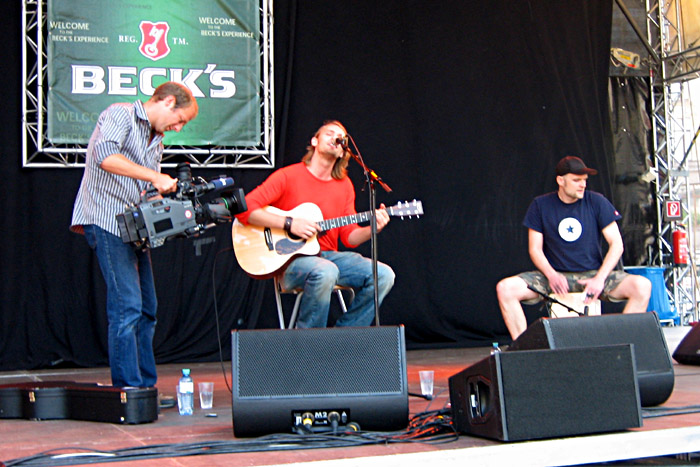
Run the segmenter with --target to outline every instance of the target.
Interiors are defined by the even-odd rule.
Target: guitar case
[[[63,419],[68,418],[68,410],[64,386],[75,383],[67,381],[55,381],[51,382],[32,382],[4,385],[0,386],[0,418],[4,419],[15,418],[22,418],[39,420],[44,419]],[[39,391],[39,396],[37,399],[37,391]]]
[[[31,420],[45,420],[68,419],[126,424],[137,424],[151,422],[158,418],[157,388],[144,388],[101,386],[94,383],[77,383],[69,381],[53,381],[51,382],[32,382],[4,385],[0,386],[0,419],[11,418],[25,418]]]
[[[126,424],[138,424],[151,422],[158,419],[157,388],[139,388],[129,387],[125,388],[109,386],[78,387],[73,386],[68,388],[69,411],[72,419],[80,420]]]

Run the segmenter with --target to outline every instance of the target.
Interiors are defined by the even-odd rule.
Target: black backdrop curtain
[[[649,246],[655,242],[656,222],[656,206],[650,184],[641,178],[653,164],[651,160],[651,141],[652,125],[648,108],[650,86],[647,78],[616,76],[609,79],[609,94],[611,127],[615,166],[613,193],[616,208],[625,214],[619,224],[625,243],[625,251],[622,259],[625,265],[633,266],[649,262]]]
[[[341,0],[334,2],[276,1],[274,5],[277,166],[298,162],[311,135],[324,119],[337,118],[347,126],[365,160],[395,191],[389,194],[379,191],[378,200],[388,205],[403,199],[422,199],[426,215],[419,220],[393,221],[379,236],[378,255],[397,272],[397,283],[381,310],[381,324],[405,324],[408,346],[474,346],[508,340],[493,291],[498,279],[531,267],[526,250],[526,231],[520,222],[532,197],[555,188],[553,166],[563,155],[576,154],[601,172],[588,186],[610,196],[610,139],[606,95],[612,0],[524,1],[500,0],[491,1]],[[7,2],[2,20],[4,28],[2,87],[4,95],[0,172],[3,176],[1,253],[0,370],[68,365],[103,365],[107,363],[103,282],[94,256],[81,237],[67,231],[82,169],[21,169],[21,19],[19,2]],[[200,240],[176,240],[152,251],[159,302],[155,349],[159,363],[217,359],[218,338],[229,357],[230,329],[276,327],[271,281],[255,281],[241,273],[230,250],[230,226],[219,226]],[[270,171],[250,170],[195,170],[195,174],[209,178],[224,172],[250,192]],[[349,166],[358,194],[358,209],[369,209],[358,165]],[[359,250],[369,255],[368,244]]]

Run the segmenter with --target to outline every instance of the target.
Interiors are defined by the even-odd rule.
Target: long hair
[[[333,179],[340,180],[347,176],[347,168],[350,156],[350,149],[345,147],[343,156],[337,159],[334,164],[331,174]],[[324,127],[331,124],[339,126],[347,133],[347,132],[343,124],[336,120],[328,120],[323,122],[322,126],[318,128],[313,138],[317,138]],[[308,145],[306,149],[307,151],[302,158],[302,162],[309,165],[315,150],[314,146]]]

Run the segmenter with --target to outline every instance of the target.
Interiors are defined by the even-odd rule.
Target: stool
[[[278,276],[274,276],[274,288],[280,329],[292,329],[296,327],[296,322],[301,299],[303,295],[303,289],[299,288],[288,290],[283,289]],[[349,293],[350,297],[349,302],[351,303],[355,295],[354,290],[350,287],[335,285],[333,289],[333,294],[337,296],[339,304],[343,313],[347,313],[347,307],[342,293],[345,291]],[[291,316],[290,317],[289,322],[285,327],[285,324],[281,296],[283,294],[295,294],[296,296]]]
[[[585,306],[583,302],[584,298],[584,293],[549,294],[551,297],[562,303],[567,305],[582,314],[575,313],[556,303],[551,303],[549,306],[549,314],[550,318],[559,318],[584,316]],[[601,315],[601,303],[599,299],[596,299],[588,304],[588,316]]]

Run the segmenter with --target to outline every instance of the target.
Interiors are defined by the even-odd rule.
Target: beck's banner
[[[114,102],[146,101],[158,85],[166,81],[180,81],[192,91],[199,105],[199,115],[179,133],[169,132],[164,140],[165,145],[250,147],[260,145],[260,25],[259,0],[48,0],[47,45],[48,63],[48,138],[54,144],[87,144],[100,112]]]

